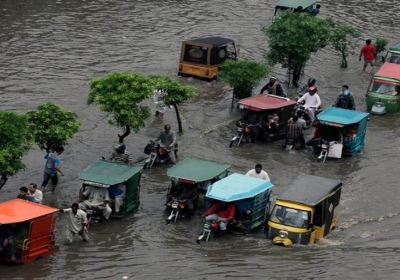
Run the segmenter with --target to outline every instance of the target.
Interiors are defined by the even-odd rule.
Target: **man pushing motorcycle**
[[[171,130],[171,126],[167,123],[164,127],[164,131],[160,132],[159,136],[152,141],[161,141],[161,144],[167,149],[171,164],[175,164],[176,163],[176,159],[175,150],[176,150],[178,145],[176,136],[175,132]]]

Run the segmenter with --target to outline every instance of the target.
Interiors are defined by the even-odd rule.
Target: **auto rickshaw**
[[[391,63],[400,64],[400,41],[396,43],[391,47],[390,47],[385,57],[384,57],[383,61]]]
[[[168,186],[166,202],[168,211],[170,209],[170,214],[167,219],[167,224],[172,221],[176,221],[178,217],[187,216],[190,214],[187,208],[187,201],[183,199],[177,199],[173,197],[174,194],[178,194],[181,187],[195,188],[199,198],[193,204],[193,212],[197,208],[202,208],[206,207],[205,195],[209,185],[227,176],[229,172],[230,165],[224,163],[220,163],[193,158],[187,158],[167,170],[167,174],[171,179],[170,185]]]
[[[366,94],[366,98],[367,110],[371,112],[371,114],[382,115],[386,113],[395,113],[400,111],[400,65],[393,63],[385,62],[378,71],[372,78]]]
[[[276,4],[275,9],[273,20],[275,20],[276,17],[280,12],[288,10],[292,11],[296,9],[300,6],[302,7],[304,12],[309,12],[313,9],[313,5],[318,1],[316,0],[281,0]]]
[[[292,117],[296,103],[296,101],[287,98],[266,94],[267,95],[261,94],[239,100],[238,106],[243,112],[244,117],[236,122],[237,129],[237,133],[231,140],[229,147],[238,146],[243,142],[251,142],[262,141],[271,142],[285,138],[288,121]]]
[[[226,59],[238,59],[238,50],[234,40],[221,37],[205,37],[192,40],[189,40],[182,42],[181,54],[180,58],[178,75],[185,75],[203,78],[211,80],[216,78],[220,67]]]
[[[226,203],[235,205],[235,211],[234,218],[228,222],[228,230],[234,233],[247,234],[257,229],[265,224],[267,214],[269,210],[269,203],[273,185],[270,181],[265,180],[241,174],[234,173],[216,182],[209,187],[206,196],[214,201],[214,203],[226,202]],[[214,221],[205,221],[203,231],[198,237],[197,242],[209,240],[212,234],[217,233],[219,229],[219,220]]]
[[[320,162],[325,162],[327,157],[334,158],[340,158],[343,156],[354,156],[360,152],[364,148],[366,131],[369,114],[364,112],[333,107],[329,107],[317,116],[317,121],[314,125],[316,128],[314,137],[307,142],[308,145],[313,147],[314,151],[318,156],[317,161]]]
[[[111,218],[121,218],[128,214],[132,214],[134,210],[138,209],[140,202],[140,183],[142,171],[142,166],[109,161],[102,159],[98,159],[92,163],[84,170],[80,172],[78,176],[81,181],[82,179],[82,187],[79,194],[81,195],[87,187],[106,188],[109,190],[109,195],[111,200],[109,204],[115,199],[114,194],[115,187],[116,188],[122,187],[122,192],[118,195],[122,196],[123,200],[120,213],[115,213],[113,205],[110,205],[112,211]],[[90,214],[96,214],[96,209],[91,209],[87,217],[91,216],[90,219],[95,218]],[[96,218],[100,218],[98,215]]]
[[[266,232],[267,238],[272,239],[273,244],[280,245],[289,246],[293,244],[303,244],[301,245],[313,244],[319,239],[327,235],[331,230],[335,228],[338,222],[338,214],[337,207],[340,201],[341,189],[342,184],[340,181],[306,174],[300,174],[284,191],[281,195],[277,197],[276,201],[266,226]]]
[[[0,204],[0,230],[4,230],[6,226],[13,232],[15,255],[13,258],[10,254],[10,250],[6,246],[6,251],[1,252],[0,257],[0,262],[5,262],[19,264],[28,264],[39,258],[45,257],[59,250],[59,246],[56,244],[55,233],[55,222],[56,218],[55,213],[59,211],[58,209],[20,199],[14,199]]]

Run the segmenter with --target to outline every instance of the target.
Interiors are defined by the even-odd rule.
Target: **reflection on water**
[[[197,245],[195,240],[202,227],[201,217],[197,217],[166,226],[163,215],[165,195],[169,181],[164,166],[157,166],[143,174],[140,210],[135,217],[93,226],[90,230],[91,242],[83,246],[78,237],[72,246],[61,245],[61,250],[52,256],[23,267],[0,266],[0,279],[78,279],[121,279],[126,276],[130,279],[224,279],[228,278],[275,279],[323,278],[336,279],[379,279],[383,275],[390,279],[396,279],[395,269],[398,265],[398,214],[396,197],[400,196],[396,174],[399,150],[397,143],[400,120],[398,115],[372,116],[367,131],[366,148],[358,157],[316,164],[314,156],[307,150],[288,154],[280,148],[281,144],[248,144],[236,149],[228,149],[229,140],[235,132],[234,120],[240,118],[240,113],[229,110],[231,94],[222,83],[179,78],[183,83],[197,86],[200,90],[199,96],[181,108],[185,133],[180,138],[180,159],[191,156],[230,163],[232,172],[245,172],[261,161],[275,185],[274,194],[279,194],[301,171],[344,181],[339,228],[317,245],[288,248],[273,247],[261,231],[247,236],[228,236]],[[76,175],[93,160],[110,152],[119,130],[107,125],[107,116],[94,107],[86,107],[87,81],[111,71],[137,71],[148,74],[176,75],[181,41],[192,37],[215,35],[230,37],[240,42],[241,56],[263,61],[268,41],[259,29],[270,22],[275,1],[254,0],[221,2],[178,1],[66,0],[49,1],[2,0],[0,23],[0,102],[2,110],[28,111],[43,102],[50,100],[61,104],[63,108],[76,111],[82,123],[82,130],[70,143],[62,157],[64,173],[57,194],[45,193],[45,204],[66,207],[76,200],[80,185]],[[324,108],[332,104],[343,84],[348,84],[355,97],[358,109],[365,110],[365,92],[372,74],[361,73],[362,64],[358,62],[358,51],[366,38],[386,37],[392,43],[398,40],[393,28],[400,24],[397,14],[400,10],[392,1],[340,1],[323,2],[320,16],[330,16],[359,28],[363,34],[353,54],[349,56],[349,69],[339,69],[339,55],[328,48],[314,55],[306,67],[304,81],[311,77],[316,77]],[[34,149],[25,159],[28,169],[9,181],[2,191],[2,201],[15,197],[17,186],[33,181],[40,182],[43,165],[43,152]],[[130,135],[125,143],[135,158],[142,156],[144,146],[150,138],[154,138],[166,122],[176,127],[175,113],[171,110],[166,113],[164,121],[152,120],[141,133]],[[63,243],[64,220],[61,216],[58,223],[59,242]],[[285,84],[285,70],[275,66],[274,73]]]

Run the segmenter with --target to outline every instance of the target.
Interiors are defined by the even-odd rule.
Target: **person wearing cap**
[[[333,107],[335,107],[352,110],[356,110],[356,106],[354,98],[347,85],[343,85],[342,87],[342,91],[337,98],[333,105]]]
[[[260,164],[256,164],[254,169],[251,170],[246,173],[246,176],[249,176],[266,180],[270,181],[270,177],[269,179],[268,173],[263,170],[262,169],[262,165]]]
[[[131,155],[126,149],[126,147],[124,143],[119,143],[114,149],[114,151],[109,158],[110,161],[119,162],[127,164],[133,164],[133,160]]]
[[[22,186],[19,190],[19,195],[16,197],[19,199],[26,200],[32,202],[37,203],[36,199],[32,196],[28,195],[28,188],[24,186]]]
[[[265,90],[268,94],[283,97],[287,97],[282,87],[277,81],[276,77],[270,77],[269,83],[268,83],[261,89],[260,94],[263,94]]]
[[[64,209],[59,209],[59,212],[67,214],[67,223],[66,236],[67,242],[66,240],[67,245],[71,245],[75,234],[79,234],[85,242],[89,241],[89,239],[87,227],[88,224],[87,215],[84,211],[79,209],[79,207],[78,203],[73,203],[71,207],[72,208]]]
[[[37,189],[37,185],[34,183],[30,183],[28,187],[29,192],[28,195],[33,197],[36,201],[37,203],[42,204],[43,200],[43,192]]]

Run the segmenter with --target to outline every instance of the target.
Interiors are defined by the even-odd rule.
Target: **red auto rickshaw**
[[[55,214],[59,210],[45,205],[38,204],[20,199],[14,199],[0,204],[0,227],[8,227],[12,228],[14,240],[15,254],[15,259],[12,260],[10,256],[6,254],[0,255],[0,262],[6,262],[18,264],[26,264],[31,262],[38,258],[45,257],[59,250],[58,246],[55,239]]]

